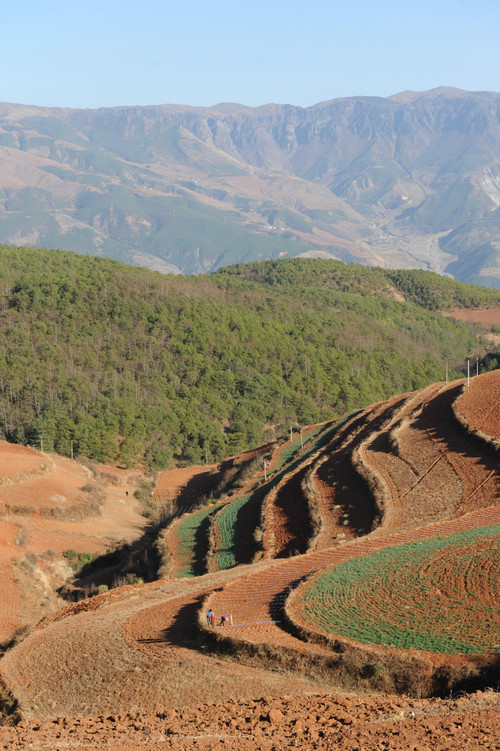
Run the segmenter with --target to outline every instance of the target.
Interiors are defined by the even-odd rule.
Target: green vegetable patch
[[[498,573],[500,569],[500,524],[393,547],[337,565],[314,578],[302,597],[302,613],[308,624],[325,632],[367,643],[450,654],[458,653],[472,655],[500,652],[500,613],[498,593]]]
[[[222,508],[220,504],[216,506],[206,507],[194,513],[188,515],[179,522],[173,531],[176,544],[176,553],[177,569],[176,574],[177,578],[196,576],[206,573],[206,556],[208,548],[208,531],[212,516]]]

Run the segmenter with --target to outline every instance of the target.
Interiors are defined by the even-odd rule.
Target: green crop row
[[[219,539],[219,547],[215,557],[215,563],[217,570],[227,569],[235,566],[237,562],[238,542],[238,532],[237,525],[238,515],[243,506],[248,502],[258,502],[263,500],[268,492],[288,473],[292,471],[309,455],[315,452],[330,439],[334,432],[353,415],[349,414],[337,422],[318,426],[308,435],[306,448],[302,450],[302,442],[300,437],[287,446],[280,456],[279,462],[275,467],[268,482],[261,486],[253,492],[235,500],[219,513],[216,519],[217,534]],[[247,530],[248,535],[254,530]]]
[[[311,447],[316,441],[311,439],[317,439],[318,436],[324,434],[332,425],[331,421],[325,425],[324,424],[317,426],[306,434],[306,446],[304,450],[303,445],[303,438],[299,437],[294,440],[283,448],[279,455],[279,459],[273,468],[272,474],[275,475],[295,458],[301,458],[311,452]]]
[[[236,565],[237,547],[238,543],[237,520],[238,513],[248,500],[252,498],[253,494],[247,494],[227,505],[218,515],[216,519],[216,527],[219,543],[218,549],[215,555],[215,562],[217,570],[222,570],[234,567]]]
[[[207,507],[188,515],[178,523],[172,532],[175,536],[177,544],[176,555],[178,568],[177,573],[177,578],[196,576],[206,573],[206,555],[208,548],[208,532],[212,518],[221,508],[220,504],[216,506]]]
[[[500,562],[500,525],[496,525],[393,547],[337,565],[314,579],[303,595],[304,616],[308,622],[327,632],[364,642],[445,653],[481,654],[499,649],[499,628],[498,577]],[[471,545],[476,545],[476,555],[468,549],[460,550]],[[461,580],[463,586],[456,586],[457,580]],[[471,570],[471,556],[475,563]]]

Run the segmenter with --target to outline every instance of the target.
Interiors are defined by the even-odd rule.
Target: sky
[[[406,90],[423,91],[444,85],[470,90],[500,91],[500,0],[419,0],[415,3],[392,0],[254,0],[249,3],[232,1],[168,0],[0,0],[0,101],[74,108],[167,104],[210,106],[223,102],[235,102],[253,107],[272,102],[306,107],[334,98],[350,96],[388,96]]]

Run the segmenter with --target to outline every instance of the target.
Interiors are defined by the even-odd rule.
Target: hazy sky
[[[273,102],[307,106],[336,97],[360,95],[387,96],[406,89],[421,91],[443,85],[466,89],[500,91],[500,0],[341,0],[226,1],[170,0],[0,0],[0,41],[2,57],[0,77],[0,101],[82,108],[173,103],[207,106],[222,102],[236,102],[252,106]]]

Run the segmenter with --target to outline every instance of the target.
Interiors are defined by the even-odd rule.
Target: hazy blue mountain
[[[395,268],[429,268],[462,280],[500,288],[500,94],[442,88],[425,93],[405,92],[389,98],[357,97],[329,101],[308,108],[271,104],[254,109],[231,103],[204,109],[177,105],[82,110],[54,109],[0,103],[0,241],[18,245],[61,247],[92,255],[103,255],[165,271],[206,272],[234,262],[293,256],[327,257]]]

